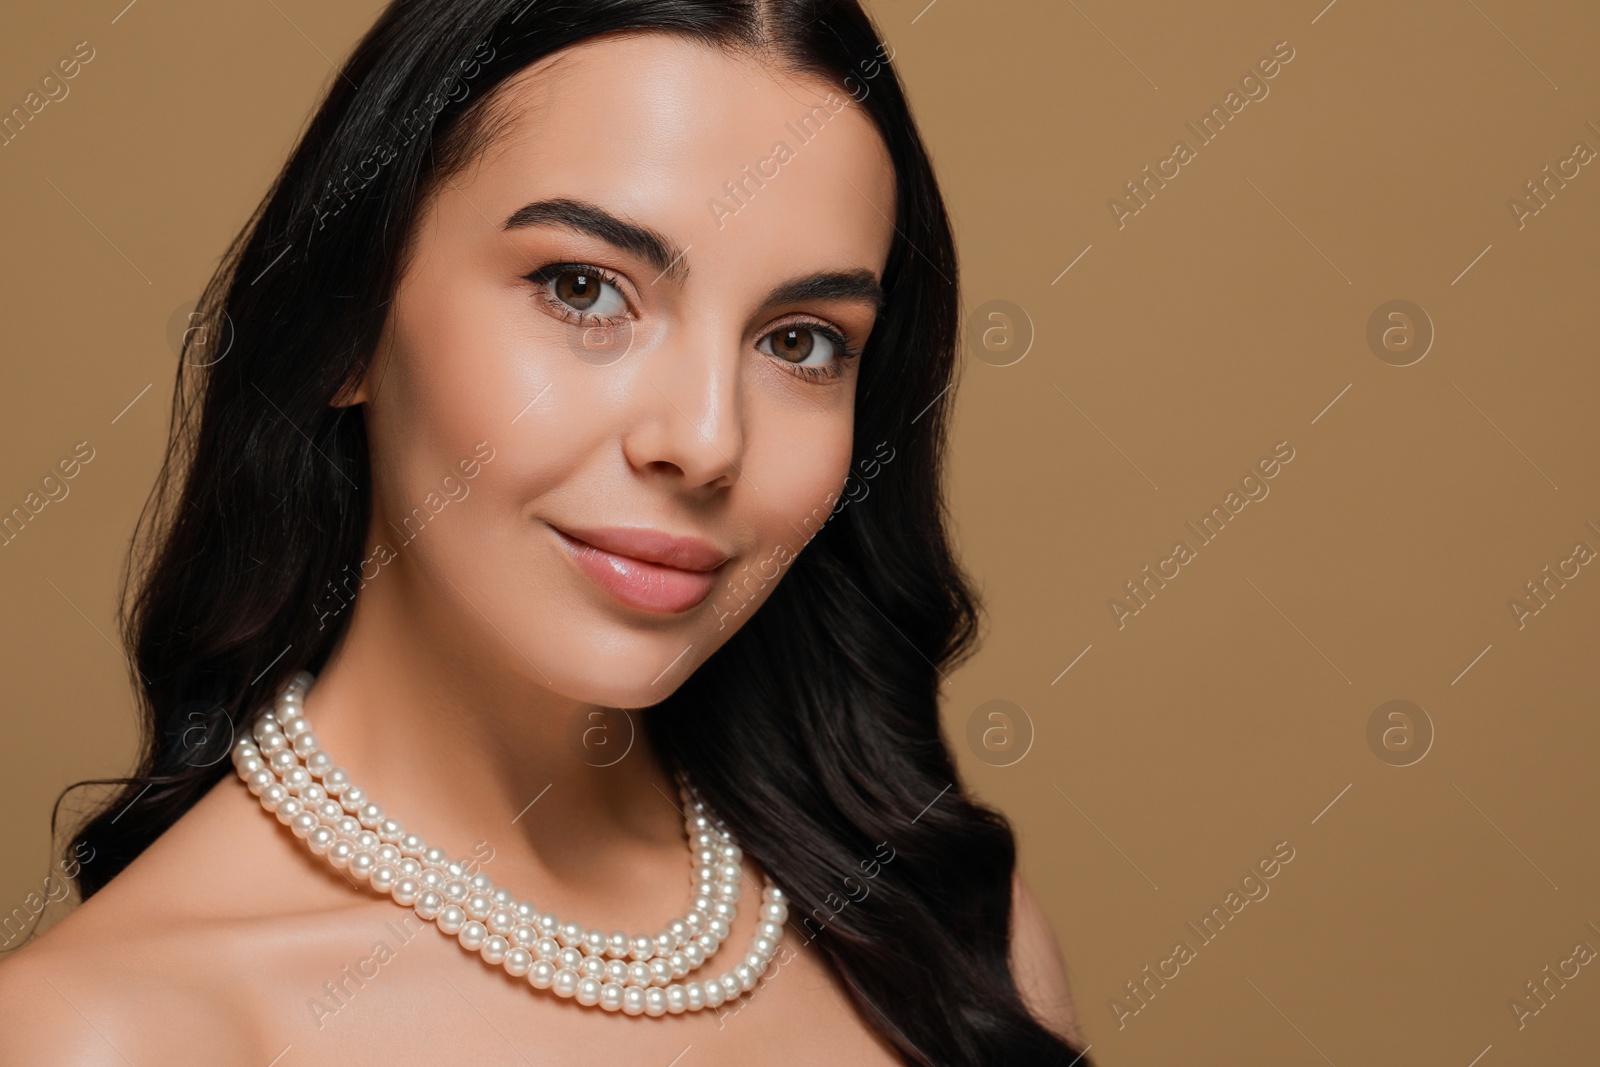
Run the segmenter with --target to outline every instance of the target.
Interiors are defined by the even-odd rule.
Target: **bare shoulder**
[[[1013,974],[1025,1001],[1036,1017],[1049,1028],[1081,1047],[1082,1038],[1078,1028],[1065,961],[1048,920],[1026,881],[1018,870],[1012,879],[1013,915],[1010,950]]]
[[[271,852],[274,835],[256,836],[262,820],[236,819],[234,810],[250,815],[249,807],[230,805],[213,792],[205,797],[109,883],[44,932],[0,958],[0,1067],[45,1062],[77,1063],[182,1062],[193,1052],[200,1062],[247,1062],[260,1051],[250,1006],[249,969],[240,969],[239,961],[260,955],[250,947],[260,942],[259,899],[249,890],[249,867],[236,864],[237,855],[220,855],[211,843],[224,840],[233,849]]]

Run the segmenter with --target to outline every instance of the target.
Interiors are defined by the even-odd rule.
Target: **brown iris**
[[[588,310],[599,298],[603,284],[602,280],[593,274],[577,271],[565,271],[554,279],[554,292],[560,300],[578,310]]]
[[[781,329],[772,334],[774,353],[792,362],[801,362],[811,354],[815,345],[813,330],[801,327],[793,327],[785,329]]]

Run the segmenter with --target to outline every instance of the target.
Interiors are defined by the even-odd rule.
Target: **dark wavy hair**
[[[325,628],[312,606],[344,567],[359,561],[371,518],[367,442],[361,410],[329,403],[369,362],[402,268],[419,206],[495,136],[492,89],[540,58],[605,33],[663,32],[766,59],[845,88],[876,125],[897,170],[896,232],[882,281],[888,298],[859,367],[854,459],[888,441],[894,458],[865,501],[840,509],[815,535],[763,606],[676,691],[644,715],[647,738],[669,765],[683,768],[745,849],[791,898],[796,925],[844,981],[862,1017],[913,1065],[1031,1065],[1090,1063],[1028,1013],[1008,968],[1015,841],[1007,819],[966,795],[941,732],[938,695],[943,673],[976,647],[982,606],[952,553],[941,478],[960,322],[953,236],[926,152],[875,29],[855,0],[395,0],[352,53],[280,174],[204,291],[183,348],[164,466],[141,516],[124,573],[120,615],[144,722],[137,774],[93,783],[118,788],[67,844],[76,855],[93,855],[75,877],[82,897],[92,896],[190,808],[228,770],[227,747],[297,669],[320,670],[350,615]],[[850,889],[876,864],[871,904]]]

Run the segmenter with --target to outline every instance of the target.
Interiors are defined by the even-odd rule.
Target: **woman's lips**
[[[685,542],[654,531],[620,530],[593,531],[590,535],[614,545],[641,545],[634,551],[649,551],[653,555],[697,564],[701,569],[692,570],[608,551],[552,525],[552,530],[571,555],[577,566],[598,586],[626,606],[655,614],[675,614],[687,611],[705,600],[714,587],[723,561],[711,563],[720,553],[701,543]]]

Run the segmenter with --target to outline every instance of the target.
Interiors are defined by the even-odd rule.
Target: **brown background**
[[[1472,0],[1190,4],[881,0],[873,5],[934,153],[959,230],[967,308],[1002,299],[1021,309],[964,367],[952,475],[960,542],[991,609],[984,652],[948,684],[947,729],[974,789],[1016,821],[1024,864],[1064,945],[1085,1030],[1101,1063],[1526,1065],[1583,1062],[1600,1038],[1600,964],[1588,965],[1520,1030],[1508,1000],[1584,941],[1600,950],[1600,806],[1595,703],[1600,566],[1588,565],[1521,629],[1507,602],[1581,540],[1600,551],[1596,360],[1600,161],[1588,165],[1520,230],[1507,202],[1581,140],[1600,151],[1599,13],[1585,4]],[[82,439],[96,457],[0,556],[0,650],[8,699],[0,742],[0,912],[20,903],[49,870],[48,805],[69,780],[124,771],[134,747],[131,702],[111,618],[122,549],[157,468],[174,363],[168,321],[198,290],[286,155],[339,60],[376,15],[376,2],[98,0],[12,8],[0,41],[0,109],[9,111],[81,39],[97,54],[0,157],[5,364],[0,409],[0,509],[10,510]],[[1296,450],[1269,488],[1120,630],[1106,604],[1178,539],[1280,440]],[[1396,368],[1368,348],[1367,318],[1392,298],[1425,308],[1437,335],[1421,362]],[[1420,762],[1395,767],[1367,742],[1368,718],[1392,698],[1420,704],[1435,736]],[[1211,145],[1186,130],[1283,39],[1296,54]],[[1209,946],[1187,931],[1281,840],[1296,856]],[[1106,202],[1182,137],[1197,156],[1120,230]],[[1183,937],[1198,956],[1120,1029],[1108,1002]],[[980,742],[968,743],[968,721],[993,699],[1018,707]]]

